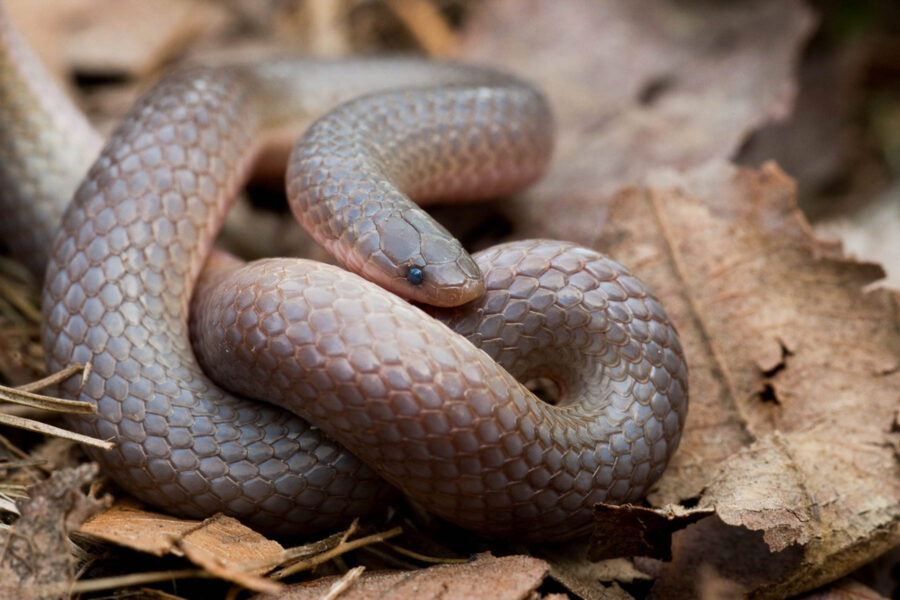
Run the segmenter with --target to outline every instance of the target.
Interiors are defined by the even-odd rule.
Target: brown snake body
[[[273,105],[298,94],[291,65],[192,70],[165,77],[128,112],[78,188],[55,236],[45,280],[43,342],[51,370],[79,361],[93,366],[83,387],[75,377],[62,387],[66,395],[94,402],[98,415],[71,420],[80,432],[117,441],[116,450],[92,453],[117,482],[143,500],[178,514],[201,516],[223,511],[282,534],[333,526],[378,504],[389,492],[369,467],[434,513],[486,534],[541,540],[570,538],[590,525],[594,503],[634,501],[660,476],[680,437],[687,409],[687,375],[678,338],[661,305],[623,266],[593,251],[562,242],[531,240],[502,245],[470,258],[444,229],[409,201],[504,194],[526,185],[541,173],[550,151],[549,113],[540,94],[510,77],[448,65],[431,67],[394,61],[401,85],[419,87],[367,96],[344,104],[315,123],[294,148],[288,172],[288,196],[302,223],[341,263],[409,298],[456,307],[434,310],[441,323],[392,293],[339,268],[303,260],[271,259],[242,266],[220,255],[209,261],[193,298],[193,348],[213,378],[238,393],[264,398],[294,412],[226,393],[198,366],[189,341],[188,305],[224,213],[261,150],[264,129],[277,119]],[[551,379],[562,392],[558,407],[537,400],[518,380]],[[20,82],[0,88],[4,105],[23,89]],[[344,72],[349,65],[336,63],[318,83]],[[322,434],[322,430],[352,450],[362,462]],[[325,67],[302,64],[309,74]],[[0,69],[11,68],[8,53]]]

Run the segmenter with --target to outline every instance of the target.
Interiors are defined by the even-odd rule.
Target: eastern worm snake
[[[90,453],[123,488],[150,504],[180,515],[200,517],[223,511],[271,533],[290,534],[336,526],[383,503],[391,492],[378,475],[437,515],[484,534],[532,540],[562,540],[589,528],[594,503],[636,501],[661,474],[679,441],[687,410],[687,372],[678,338],[660,303],[625,267],[594,251],[563,242],[529,240],[500,245],[470,257],[448,233],[406,197],[422,202],[510,194],[539,177],[552,147],[549,110],[540,94],[514,78],[483,69],[410,60],[336,62],[286,61],[217,69],[197,68],[166,76],[129,111],[82,179],[98,139],[84,120],[51,85],[0,13],[0,101],[0,182],[20,189],[0,197],[9,245],[26,255],[38,273],[47,239],[52,239],[43,297],[43,343],[49,369],[90,362],[93,370],[83,387],[75,377],[60,388],[64,395],[94,402],[98,415],[70,419],[77,431],[118,442],[115,451]],[[366,277],[303,259],[270,259],[247,264],[209,250],[222,219],[262,149],[267,131],[294,113],[321,114],[316,96],[333,105],[371,88],[385,90],[344,103],[315,122],[294,147],[287,172],[288,201],[304,227],[345,266]],[[16,217],[24,199],[65,196],[81,180],[54,236],[53,218]],[[552,381],[561,393],[557,406],[538,400],[522,383],[540,379]],[[417,302],[446,306],[425,312],[375,283]],[[55,169],[62,184],[41,186],[42,174]],[[291,410],[233,395],[214,384]]]

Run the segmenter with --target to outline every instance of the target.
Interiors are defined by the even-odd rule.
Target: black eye
[[[406,277],[409,283],[413,285],[421,285],[424,280],[424,272],[421,268],[417,267],[411,267],[408,272]]]

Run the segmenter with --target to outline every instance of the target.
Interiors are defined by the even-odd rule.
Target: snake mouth
[[[460,247],[454,260],[438,263],[416,263],[407,268],[406,280],[409,285],[409,299],[436,307],[453,307],[462,305],[481,297],[485,291],[484,277],[472,257]],[[410,282],[410,274],[419,282],[415,284]]]
[[[436,307],[456,307],[477,299],[484,294],[485,288],[483,278],[466,278],[461,284],[448,284],[442,285],[432,279],[429,275],[429,270],[426,266],[423,270],[423,280],[421,284],[416,285],[409,282],[407,278],[399,279],[398,284],[398,289],[391,290],[399,295],[411,301]]]

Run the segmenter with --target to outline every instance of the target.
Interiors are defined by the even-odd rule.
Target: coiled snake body
[[[269,65],[192,70],[165,77],[128,112],[80,184],[53,239],[44,288],[43,340],[49,368],[91,362],[92,372],[82,387],[75,377],[63,386],[64,394],[96,403],[97,415],[72,419],[78,431],[118,442],[114,451],[91,453],[117,482],[141,499],[175,513],[197,517],[223,511],[271,532],[294,533],[334,526],[383,502],[390,492],[380,476],[441,517],[486,534],[540,540],[569,538],[590,526],[593,503],[634,501],[660,476],[679,440],[687,409],[687,376],[678,338],[661,305],[623,266],[591,250],[562,242],[531,240],[500,245],[470,257],[445,230],[411,202],[508,194],[540,176],[550,152],[549,113],[540,94],[514,79],[485,70],[410,61],[317,64],[283,61]],[[209,251],[222,217],[262,148],[263,132],[301,102],[302,91],[343,85],[355,94],[352,68],[378,73],[380,88],[407,86],[344,103],[310,127],[293,150],[288,171],[288,196],[300,221],[342,264],[364,276],[307,260],[273,259],[246,264]],[[7,50],[0,63],[0,99],[11,107],[42,74],[16,68],[22,57]],[[518,381],[551,379],[562,392],[557,406],[540,401]],[[11,142],[3,142],[6,181],[17,166],[30,177]],[[378,285],[419,302],[447,306],[429,315]],[[2,131],[27,137],[12,118]],[[4,43],[15,48],[14,32],[3,26]],[[18,200],[3,198],[2,211],[17,210]],[[63,123],[63,132],[87,128]]]

